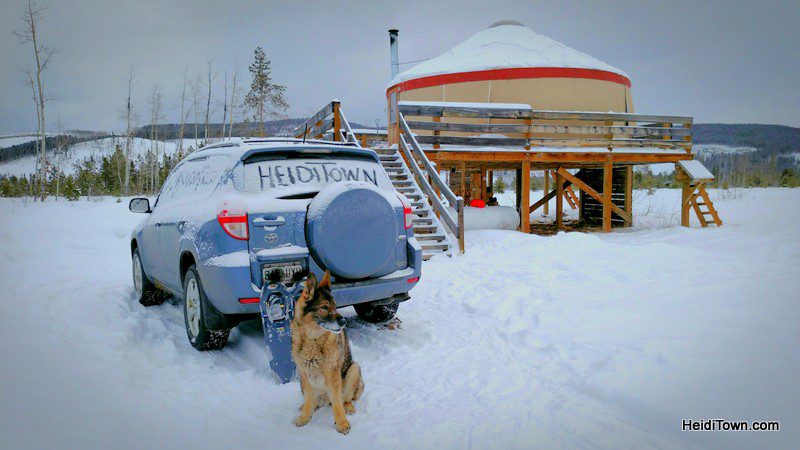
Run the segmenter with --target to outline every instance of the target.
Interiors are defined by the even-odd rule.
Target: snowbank
[[[800,441],[800,411],[799,303],[800,215],[800,189],[739,190],[741,197],[711,190],[725,225],[719,229],[645,227],[647,215],[634,228],[608,234],[562,233],[549,238],[506,231],[470,231],[465,256],[435,257],[427,262],[411,300],[400,306],[401,328],[392,331],[361,322],[345,307],[354,359],[361,365],[366,385],[347,438],[336,434],[330,408],[322,408],[303,429],[290,424],[302,400],[298,383],[276,386],[266,371],[267,357],[259,322],[247,322],[234,331],[226,350],[196,353],[187,343],[179,300],[144,309],[132,297],[128,233],[142,216],[127,212],[127,201],[27,203],[0,198],[0,423],[2,448],[239,448],[324,446],[331,448],[661,448],[790,448]],[[780,420],[781,432],[680,432],[681,419]],[[679,190],[659,190],[651,201],[668,209],[680,203]]]

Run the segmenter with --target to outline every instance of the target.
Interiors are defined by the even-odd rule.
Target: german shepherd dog
[[[344,318],[336,311],[331,289],[330,274],[327,270],[319,284],[314,274],[309,274],[305,287],[295,306],[294,317],[290,325],[292,340],[292,356],[298,370],[304,402],[300,409],[300,415],[293,421],[294,425],[299,427],[308,423],[314,411],[324,405],[331,404],[337,431],[346,435],[350,429],[350,424],[345,415],[355,413],[354,401],[359,399],[364,389],[359,365],[353,361],[349,344],[344,328]]]

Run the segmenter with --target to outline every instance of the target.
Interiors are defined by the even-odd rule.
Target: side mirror
[[[129,211],[136,213],[150,213],[151,211],[149,201],[149,199],[145,198],[132,198],[129,204]]]

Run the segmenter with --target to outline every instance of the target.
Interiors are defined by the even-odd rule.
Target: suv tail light
[[[403,196],[398,194],[398,198],[399,198],[403,206],[404,218],[404,223],[405,229],[410,229],[413,223],[413,219],[412,208],[407,199]]]
[[[223,210],[217,216],[218,221],[224,231],[230,236],[235,239],[242,240],[248,240],[249,236],[247,218],[247,214],[243,212],[238,212]]]

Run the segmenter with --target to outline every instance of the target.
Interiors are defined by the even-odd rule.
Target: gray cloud
[[[502,17],[517,19],[537,31],[627,71],[632,77],[634,101],[638,112],[693,115],[698,122],[749,122],[800,125],[800,41],[797,37],[800,9],[795,2],[580,2],[352,1],[348,2],[182,1],[171,2],[151,1],[51,0],[46,19],[41,24],[42,41],[60,50],[46,76],[47,90],[59,100],[51,104],[48,122],[53,125],[60,119],[65,128],[117,130],[124,128],[118,114],[124,104],[124,75],[131,64],[136,68],[135,105],[146,118],[145,98],[154,83],[160,84],[167,97],[167,120],[176,122],[182,72],[187,65],[194,74],[203,70],[207,59],[213,58],[221,73],[214,93],[221,99],[222,73],[239,61],[240,75],[250,82],[246,72],[254,47],[262,45],[272,60],[274,79],[287,85],[291,116],[308,115],[334,96],[342,100],[351,120],[374,125],[375,118],[385,123],[384,91],[389,77],[387,28],[400,28],[400,61],[412,61],[436,56]],[[18,67],[30,61],[30,48],[18,45],[10,32],[21,27],[22,0],[5,0],[0,21],[0,133],[34,129],[36,117]]]

